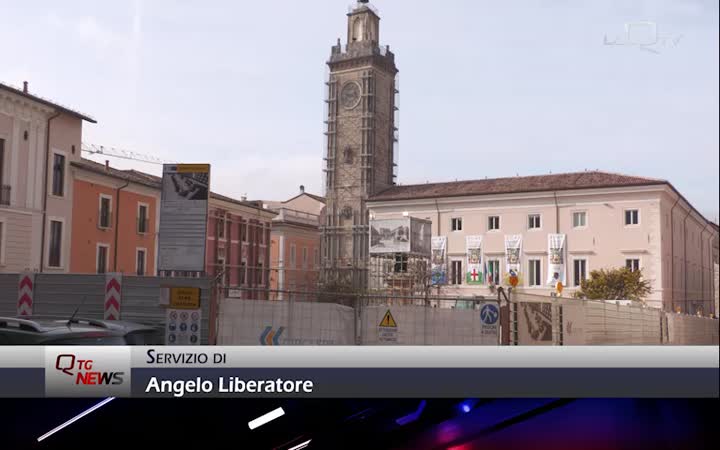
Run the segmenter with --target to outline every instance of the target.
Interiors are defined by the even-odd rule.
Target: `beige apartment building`
[[[432,235],[447,237],[448,283],[441,288],[443,294],[464,296],[491,295],[488,284],[468,285],[466,274],[466,236],[482,236],[483,262],[499,267],[498,281],[502,282],[505,270],[505,235],[522,235],[520,261],[520,291],[548,295],[553,289],[548,280],[548,234],[565,234],[566,287],[563,296],[571,296],[581,279],[588,277],[593,269],[619,267],[642,269],[644,277],[651,280],[653,291],[648,300],[648,306],[690,313],[715,313],[715,263],[717,259],[718,226],[704,218],[668,181],[593,171],[587,172],[412,185],[393,186],[371,197],[368,202],[370,218],[378,219],[411,216],[432,221]]]
[[[264,202],[264,207],[277,213],[276,217],[272,220],[270,262],[271,260],[270,287],[272,291],[312,292],[316,291],[319,277],[320,261],[320,218],[325,207],[325,198],[306,192],[302,185],[299,194],[292,198],[283,202],[271,201]],[[278,292],[275,298],[281,299],[285,298],[285,292]],[[302,295],[294,294],[296,298],[302,298]]]
[[[81,161],[82,122],[97,123],[92,118],[45,99],[29,92],[27,83],[20,89],[0,83],[0,272],[15,272],[27,270],[49,272],[68,272],[70,267],[73,185],[70,172],[70,163]]]

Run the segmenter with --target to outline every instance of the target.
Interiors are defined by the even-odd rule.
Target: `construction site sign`
[[[378,327],[378,338],[379,342],[386,343],[397,343],[398,339],[398,328],[397,323],[392,315],[391,311],[388,309],[383,318],[382,318]]]
[[[166,324],[165,345],[200,345],[201,319],[201,309],[192,310],[167,308],[166,313]]]
[[[196,309],[200,308],[200,288],[186,287],[172,287],[170,290],[170,300],[169,305],[171,308],[182,309]]]
[[[165,164],[163,169],[158,246],[159,258],[159,271],[191,271],[200,272],[205,270],[205,253],[208,207],[210,164]]]
[[[390,310],[387,310],[387,311],[384,316],[380,323],[379,327],[392,327],[396,328],[397,324],[395,320],[392,315]]]

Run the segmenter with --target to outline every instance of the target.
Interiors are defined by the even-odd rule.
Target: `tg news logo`
[[[56,357],[55,369],[64,373],[73,378],[74,385],[119,385],[123,383],[125,374],[123,371],[115,372],[93,370],[94,359],[80,359],[74,354],[61,354]]]
[[[130,349],[124,346],[115,346],[71,348],[67,347],[45,347],[45,388],[47,396],[63,396],[67,397],[104,395],[111,396],[126,396],[130,394],[132,377],[130,361]]]

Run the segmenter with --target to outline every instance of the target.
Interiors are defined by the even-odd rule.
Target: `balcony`
[[[286,208],[280,208],[274,211],[279,214],[272,220],[277,222],[283,221],[299,223],[317,226],[319,226],[319,217],[318,215]]]
[[[7,206],[11,205],[10,204],[11,194],[11,186],[7,185],[2,185],[0,189],[0,205]]]

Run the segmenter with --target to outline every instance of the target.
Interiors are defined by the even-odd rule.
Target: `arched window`
[[[354,156],[352,148],[348,147],[345,147],[343,151],[343,160],[345,164],[353,164],[353,158]]]
[[[353,24],[353,41],[359,41],[363,40],[364,28],[364,22],[360,17],[356,18]]]

